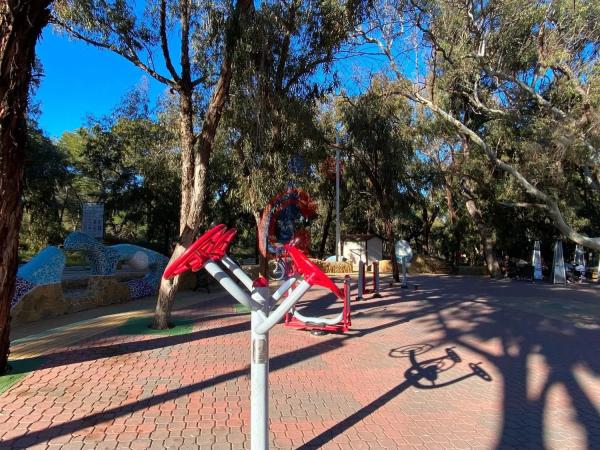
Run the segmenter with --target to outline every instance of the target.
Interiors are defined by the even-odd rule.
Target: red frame
[[[311,261],[298,249],[292,245],[286,243],[285,248],[287,252],[291,257],[295,266],[300,273],[304,276],[304,280],[311,285],[316,285],[327,288],[343,301],[343,316],[342,321],[334,325],[313,325],[307,324],[294,317],[292,313],[288,312],[285,317],[285,321],[284,326],[291,328],[311,330],[315,330],[335,332],[347,332],[351,325],[351,309],[349,301],[349,284],[345,283],[343,293],[335,284],[318,266]]]

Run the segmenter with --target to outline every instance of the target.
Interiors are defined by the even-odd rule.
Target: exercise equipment
[[[540,249],[541,245],[540,241],[535,241],[533,253],[532,257],[533,275],[533,279],[534,281],[543,279],[542,278],[541,250]]]
[[[562,240],[557,240],[554,247],[553,267],[552,276],[552,280],[553,284],[566,284],[567,282],[563,251]]]
[[[284,324],[286,327],[313,331],[334,332],[347,332],[351,325],[350,290],[350,277],[346,276],[344,282],[344,290],[342,291],[337,287],[333,281],[322,272],[320,268],[311,261],[299,250],[288,243],[285,247],[292,260],[294,266],[298,271],[311,285],[324,287],[334,293],[336,297],[343,302],[343,307],[341,312],[336,316],[331,318],[317,317],[311,317],[302,315],[296,308],[292,307],[286,315]]]
[[[413,252],[408,242],[404,240],[398,240],[395,245],[395,254],[397,261],[401,263],[403,272],[403,278],[401,288],[408,288],[407,277],[407,267],[412,260],[413,256]]]
[[[163,277],[169,279],[188,270],[197,271],[203,268],[211,275],[239,302],[251,310],[251,450],[267,450],[269,437],[268,430],[268,374],[269,368],[268,333],[312,286],[322,286],[334,292],[337,297],[348,299],[349,287],[348,282],[345,297],[333,282],[299,250],[292,245],[286,245],[286,250],[291,256],[298,273],[287,280],[270,296],[268,282],[263,276],[254,281],[227,255],[227,251],[236,234],[236,229],[228,229],[222,223],[212,228],[205,233],[166,268]],[[342,318],[349,327],[350,322],[349,303],[347,316]],[[241,282],[241,287],[230,277],[229,272]],[[277,305],[277,301],[282,298],[284,294],[288,295]]]

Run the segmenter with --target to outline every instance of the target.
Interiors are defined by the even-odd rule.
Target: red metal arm
[[[238,232],[233,228],[228,230],[220,236],[219,241],[210,251],[210,260],[219,260],[224,257],[227,252],[230,245]]]
[[[220,240],[226,233],[226,226],[223,224],[219,224],[207,231],[191,245],[174,261],[166,268],[162,278],[168,279],[181,274],[189,270],[197,271],[201,269],[207,261],[212,258],[210,254],[213,248],[219,244]]]
[[[321,286],[330,290],[339,298],[343,300],[344,299],[344,295],[340,289],[336,285],[318,266],[311,261],[298,249],[290,244],[286,244],[285,249],[291,257],[297,269],[304,277],[305,281],[312,285]]]

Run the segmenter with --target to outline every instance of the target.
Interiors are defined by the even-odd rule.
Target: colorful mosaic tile
[[[92,275],[111,275],[115,273],[119,262],[127,264],[137,270],[145,270],[149,271],[143,279],[131,280],[126,284],[129,286],[130,298],[134,299],[155,294],[159,286],[161,277],[168,262],[168,258],[157,252],[139,246],[128,244],[119,244],[108,247],[102,244],[87,234],[80,232],[73,232],[66,237],[65,244],[65,249],[75,251],[81,251],[85,253],[92,267]]]

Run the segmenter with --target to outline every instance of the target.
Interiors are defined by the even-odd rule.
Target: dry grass
[[[444,274],[448,274],[450,270],[446,262],[439,258],[428,256],[417,255],[413,260],[408,271],[411,274],[423,273]],[[380,272],[392,272],[391,260],[382,260],[380,263]]]
[[[314,259],[310,260],[317,265],[323,272],[328,273],[352,273],[352,264],[350,261],[346,261],[330,262],[322,260]]]

